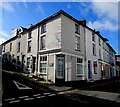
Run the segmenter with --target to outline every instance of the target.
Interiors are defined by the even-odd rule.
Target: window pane
[[[83,66],[81,64],[77,64],[77,74],[83,74]]]
[[[42,36],[41,39],[41,49],[44,49],[45,47],[45,37],[47,36]]]
[[[82,63],[84,61],[80,58],[77,58],[77,63]]]

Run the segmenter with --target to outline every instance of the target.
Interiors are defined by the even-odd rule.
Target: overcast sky
[[[91,28],[98,30],[103,37],[108,38],[109,41],[108,42],[115,50],[118,54],[118,3],[116,2],[94,2],[97,0],[91,0],[91,2],[73,2],[77,0],[71,0],[72,2],[26,2],[26,0],[22,0],[22,2],[17,2],[17,0],[14,0],[14,2],[5,2],[0,4],[0,13],[3,12],[0,15],[0,25],[2,25],[2,27],[0,27],[0,44],[5,41],[11,38],[12,36],[11,32],[12,32],[13,29],[18,28],[21,26],[26,27],[27,27],[31,24],[35,24],[46,18],[51,15],[52,15],[62,9],[69,14],[75,18],[79,20],[83,19],[82,18],[86,19],[87,23],[87,25]]]

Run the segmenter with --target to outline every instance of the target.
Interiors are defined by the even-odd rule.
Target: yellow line
[[[63,94],[73,92],[80,90],[81,89],[76,89],[67,91],[58,92],[59,94]]]

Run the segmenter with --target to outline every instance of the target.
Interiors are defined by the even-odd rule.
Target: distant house
[[[120,55],[115,55],[116,63],[116,75],[119,76],[120,76]]]
[[[53,83],[71,81],[87,80],[89,81],[93,80],[93,81],[107,78],[111,78],[111,76],[116,76],[115,71],[115,52],[113,48],[107,43],[106,44],[107,39],[102,37],[99,33],[99,32],[92,29],[86,26],[86,20],[82,19],[83,20],[78,20],[71,16],[67,13],[62,10],[60,10],[60,11],[49,17],[43,20],[35,25],[31,25],[27,28],[21,27],[13,31],[13,37],[9,40],[3,43],[2,46],[3,52],[2,50],[3,61],[5,61],[5,59],[9,60],[13,60],[13,61],[18,69],[19,68],[22,72],[29,72],[30,76],[35,75],[47,81],[51,81]],[[110,51],[111,53],[112,51],[112,57],[111,55]]]

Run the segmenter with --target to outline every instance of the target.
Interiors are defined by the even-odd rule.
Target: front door
[[[57,57],[57,64],[56,77],[56,81],[59,82],[64,82],[65,80],[65,61],[64,56],[59,56],[61,57]]]
[[[91,65],[91,61],[88,61],[88,79],[91,79],[92,78],[92,74]]]
[[[21,69],[22,67],[22,72],[24,72],[24,61],[25,55],[22,55],[22,65]]]
[[[32,73],[36,72],[35,71],[35,69],[36,57],[32,57]]]

